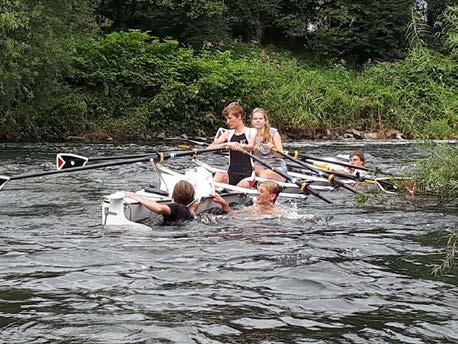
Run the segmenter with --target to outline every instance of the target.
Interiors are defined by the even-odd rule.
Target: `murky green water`
[[[345,191],[325,194],[336,203],[330,206],[311,198],[304,203],[282,201],[281,206],[289,209],[289,215],[281,218],[248,219],[240,216],[203,216],[198,221],[181,228],[155,227],[148,231],[107,231],[101,227],[101,203],[103,196],[117,190],[137,190],[157,179],[147,164],[137,164],[81,173],[12,181],[0,192],[0,342],[9,343],[380,343],[456,343],[458,339],[458,281],[454,271],[441,280],[431,276],[431,265],[443,257],[442,247],[434,239],[457,225],[456,207],[418,209],[410,202],[388,198],[374,207],[358,205],[353,195]],[[11,174],[51,169],[57,152],[73,152],[89,156],[141,153],[152,147],[129,145],[94,145],[72,144],[21,145],[3,144],[0,148],[0,174]],[[312,143],[294,144],[312,155],[331,155],[348,152],[355,148],[364,148],[370,164],[397,172],[421,154],[410,143],[351,143]],[[178,168],[188,164],[188,158],[181,158],[167,163]],[[201,158],[224,161],[221,157]]]

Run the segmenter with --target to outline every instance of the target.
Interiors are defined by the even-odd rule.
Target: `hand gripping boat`
[[[171,194],[176,183],[181,180],[188,180],[195,188],[196,192],[195,199],[200,202],[196,213],[206,212],[213,208],[220,208],[221,206],[213,202],[210,195],[216,191],[225,199],[228,204],[239,204],[246,200],[249,195],[256,196],[258,190],[247,188],[239,187],[223,183],[217,183],[212,181],[212,173],[206,168],[202,166],[197,166],[186,170],[184,175],[162,165],[157,166],[160,178],[160,185],[159,189],[144,189],[135,193],[141,196],[146,197],[159,203],[168,203],[172,202]],[[136,201],[126,196],[124,192],[116,192],[105,197],[102,207],[102,224],[106,226],[122,226],[126,225],[130,226],[145,227],[141,222],[152,220],[161,216],[153,212]],[[278,197],[306,200],[308,196],[304,194],[296,193],[281,192]]]
[[[160,179],[161,181],[159,189],[146,189],[135,192],[139,195],[164,204],[172,202],[172,194],[175,184],[181,180],[186,180],[193,184],[196,191],[195,199],[200,203],[196,213],[201,213],[221,206],[211,201],[211,194],[215,191],[212,182],[212,174],[201,167],[189,169],[183,174],[178,173],[164,167],[160,167]],[[124,192],[119,191],[105,197],[102,206],[102,224],[105,226],[146,226],[140,222],[151,220],[162,216],[153,212],[136,201],[126,196]],[[240,203],[245,193],[238,191],[221,192],[221,195],[229,204]]]

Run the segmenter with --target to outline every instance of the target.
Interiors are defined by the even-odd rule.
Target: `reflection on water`
[[[104,195],[117,190],[136,190],[156,180],[147,165],[137,164],[77,174],[13,181],[0,193],[0,342],[11,343],[310,343],[394,343],[454,343],[458,341],[458,283],[454,272],[442,279],[434,279],[430,273],[432,264],[442,257],[442,250],[427,233],[444,235],[447,229],[456,228],[457,218],[455,209],[418,209],[391,201],[375,207],[358,205],[351,194],[344,191],[326,194],[336,203],[331,207],[311,197],[306,201],[282,201],[280,207],[289,210],[286,216],[255,219],[234,215],[204,214],[195,222],[179,228],[156,226],[146,231],[129,228],[107,231],[100,225],[101,201]],[[82,145],[50,145],[41,146],[0,145],[0,174],[38,171],[49,167],[55,153],[63,151],[92,156],[137,153],[152,149],[144,146]],[[373,165],[399,170],[401,165],[419,154],[412,145],[369,145],[364,147]],[[323,155],[349,152],[354,144],[305,144],[310,154]],[[169,162],[170,166],[183,167],[187,162],[186,157]],[[224,158],[216,156],[211,158],[224,163]]]

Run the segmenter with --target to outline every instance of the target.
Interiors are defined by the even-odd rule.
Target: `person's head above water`
[[[258,184],[258,189],[257,204],[262,205],[274,205],[279,193],[280,193],[280,188],[278,184],[272,181],[266,181]]]
[[[363,167],[365,163],[365,158],[364,154],[360,151],[352,151],[349,156],[351,164],[359,167]]]
[[[193,186],[190,182],[184,180],[180,180],[175,186],[172,194],[172,198],[174,202],[182,205],[187,206],[194,201],[195,191],[195,190]]]

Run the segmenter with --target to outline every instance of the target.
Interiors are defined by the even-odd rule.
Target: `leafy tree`
[[[73,33],[95,29],[92,25],[91,8],[88,2],[75,0],[69,1],[35,0],[26,1],[18,0],[0,0],[0,139],[6,139],[23,135],[28,138],[41,136],[40,128],[48,123],[62,123],[60,130],[64,130],[69,121],[62,118],[54,118],[58,113],[65,112],[77,115],[79,111],[78,104],[72,101],[64,101],[68,96],[62,86],[62,76],[67,65],[73,41],[77,38]]]
[[[280,15],[282,8],[281,9],[282,0],[258,0],[254,1],[232,0],[226,1],[229,11],[229,21],[232,31],[235,36],[241,36],[245,39],[261,43],[264,37],[266,29],[270,28],[274,25],[276,18]]]
[[[314,24],[316,28],[312,40],[312,46],[317,53],[333,58],[341,58],[357,64],[365,63],[370,59],[392,59],[402,57],[406,51],[405,36],[405,30],[410,20],[411,9],[414,4],[413,0],[406,1],[388,0],[368,0],[364,1],[354,0],[342,0],[334,1],[327,0],[319,2],[318,15]]]
[[[426,0],[426,17],[428,26],[434,31],[438,31],[442,28],[443,24],[441,17],[445,10],[450,6],[456,5],[456,0]]]
[[[107,17],[113,22],[112,30],[138,29],[144,31],[149,31],[160,38],[173,38],[183,43],[191,45],[196,48],[201,48],[204,44],[212,45],[222,41],[228,37],[228,31],[226,15],[227,9],[224,0],[106,0],[99,3],[98,13]]]
[[[313,29],[314,17],[316,19],[318,6],[316,0],[283,0],[281,6],[282,10],[275,22],[276,27],[285,35],[288,37],[295,37],[308,38],[309,32]]]

